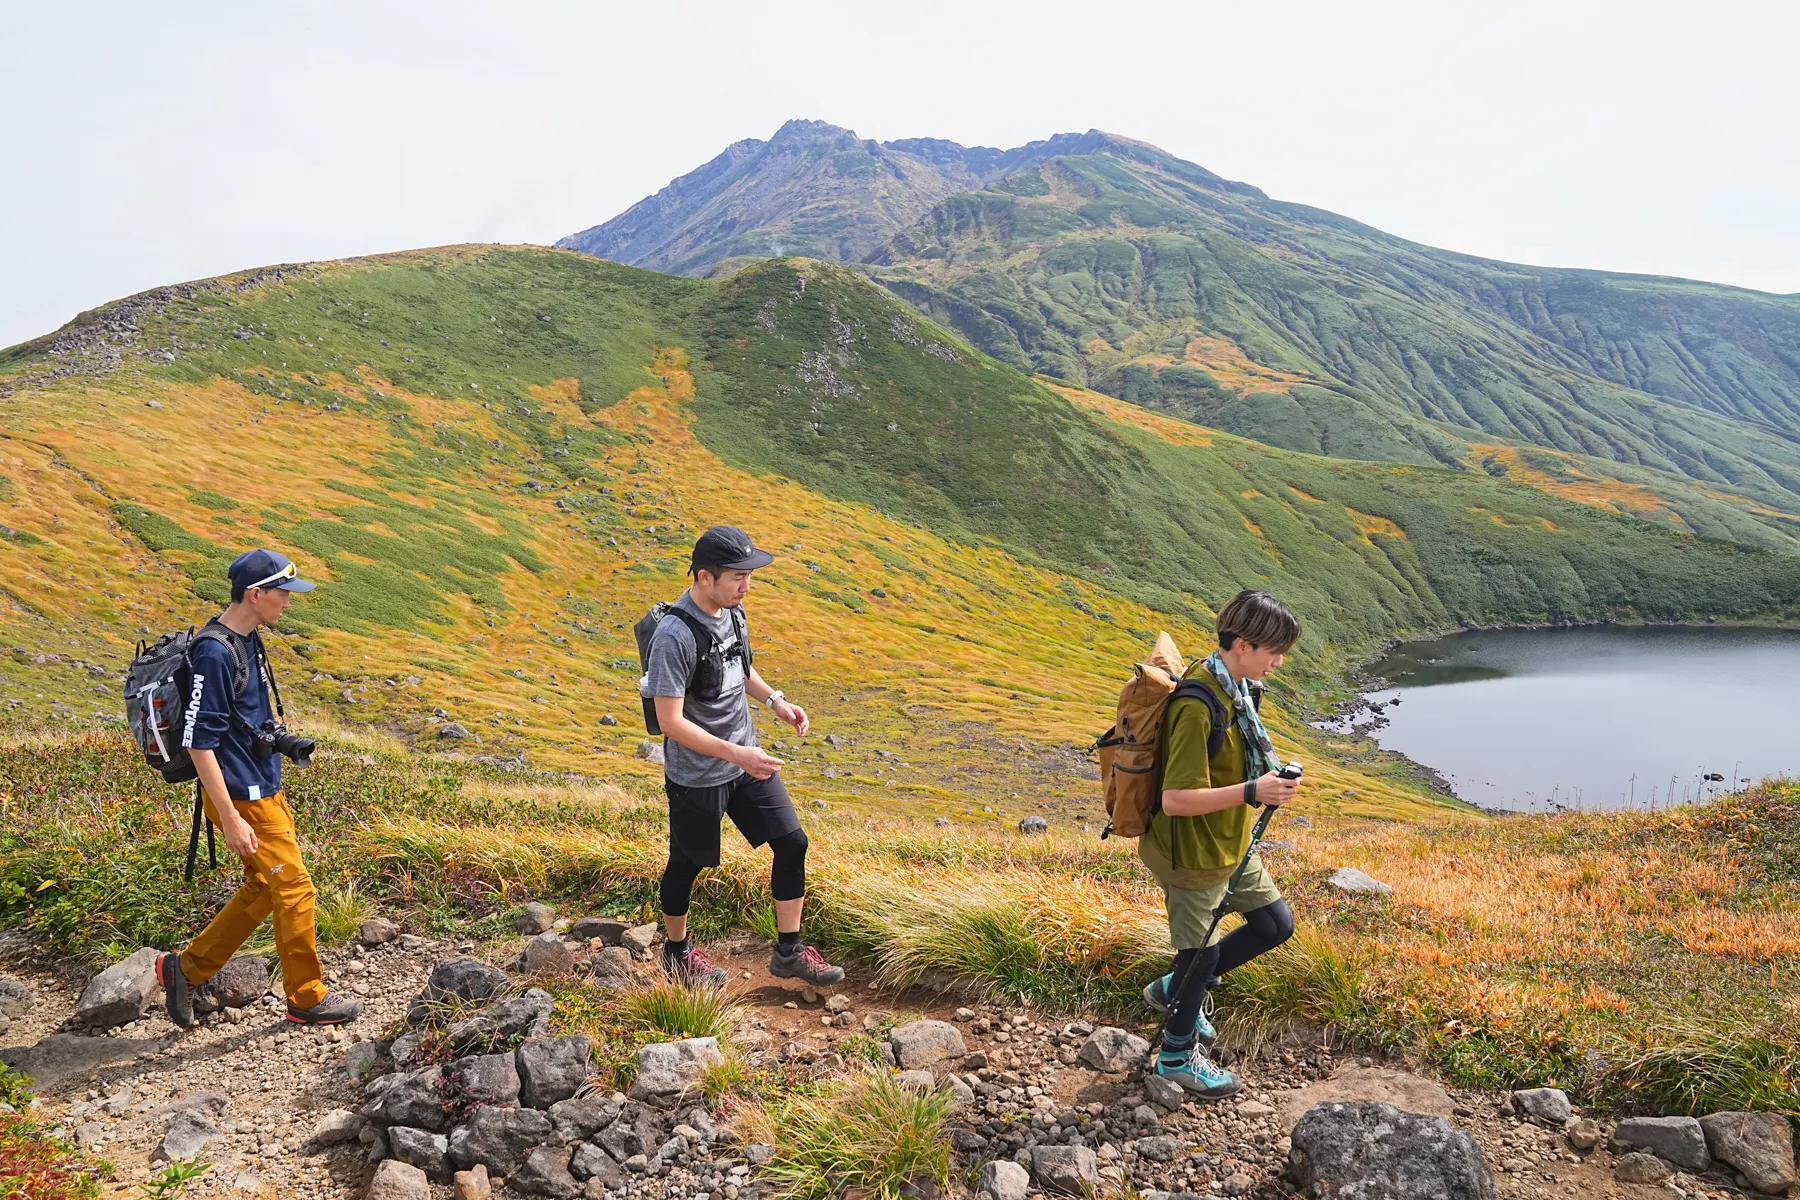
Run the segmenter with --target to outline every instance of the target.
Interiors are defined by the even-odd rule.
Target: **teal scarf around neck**
[[[1269,771],[1281,770],[1281,766],[1271,741],[1261,721],[1247,681],[1234,680],[1222,659],[1220,652],[1215,651],[1203,663],[1232,699],[1236,708],[1235,721],[1244,736],[1246,749],[1246,766],[1248,778],[1255,779]]]

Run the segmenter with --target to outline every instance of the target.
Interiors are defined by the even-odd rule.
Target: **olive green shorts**
[[[1200,882],[1200,888],[1175,886],[1166,859],[1152,845],[1139,855],[1163,889],[1172,945],[1176,951],[1200,947],[1212,922],[1212,916],[1236,868],[1232,865],[1213,872],[1182,871],[1183,882]],[[1252,854],[1242,877],[1225,904],[1226,912],[1249,913],[1283,898],[1273,879],[1265,869],[1259,854]],[[1213,942],[1218,941],[1222,931],[1214,931]]]

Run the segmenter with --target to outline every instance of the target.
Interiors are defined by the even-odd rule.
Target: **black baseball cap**
[[[754,570],[774,562],[774,556],[754,546],[748,534],[740,528],[728,526],[715,526],[704,531],[695,543],[689,574],[702,570]]]
[[[310,592],[316,585],[312,582],[299,579],[294,564],[285,556],[277,552],[259,548],[242,554],[232,562],[227,571],[232,588],[276,588],[297,593]]]

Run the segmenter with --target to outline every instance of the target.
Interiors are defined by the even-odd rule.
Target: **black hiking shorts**
[[[779,774],[760,781],[745,773],[730,783],[708,787],[687,787],[665,779],[665,788],[670,808],[670,857],[704,867],[716,867],[720,864],[722,819],[728,816],[753,849],[800,829],[800,821]]]

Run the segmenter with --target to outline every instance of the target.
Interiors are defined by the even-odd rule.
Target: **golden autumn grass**
[[[8,521],[45,539],[38,546],[0,539],[0,633],[28,643],[28,630],[56,614],[54,648],[73,661],[122,663],[131,638],[205,620],[181,551],[154,553],[120,530],[107,501],[129,498],[226,547],[257,537],[256,513],[327,511],[346,502],[344,487],[382,490],[400,504],[447,506],[492,536],[503,530],[486,508],[498,497],[547,571],[514,570],[496,578],[504,609],[446,594],[442,622],[418,629],[333,630],[297,654],[291,638],[272,641],[292,716],[301,727],[368,726],[433,753],[527,757],[535,767],[655,778],[634,752],[641,738],[631,624],[652,602],[679,594],[690,539],[708,523],[737,522],[780,557],[759,575],[749,603],[765,675],[807,705],[819,733],[803,747],[789,740],[790,779],[827,803],[988,819],[1046,804],[1072,814],[1090,804],[1091,787],[1065,751],[1056,765],[1023,761],[1092,740],[1123,670],[1166,624],[1191,654],[1208,644],[1208,632],[990,547],[959,544],[859,504],[829,500],[785,478],[764,479],[727,466],[693,436],[693,379],[682,347],[662,346],[642,368],[641,385],[615,404],[584,414],[575,378],[531,388],[533,403],[562,429],[600,431],[617,445],[593,470],[612,482],[619,520],[599,536],[551,493],[532,490],[530,463],[493,463],[475,478],[402,488],[382,464],[404,441],[388,417],[278,403],[248,387],[258,378],[299,379],[272,363],[232,379],[180,385],[79,381],[31,394],[0,439],[3,469],[29,504],[9,509]],[[1346,812],[1400,815],[1434,812],[1439,803],[1404,773],[1335,747],[1289,713],[1271,713],[1274,729],[1309,760],[1322,798]],[[411,427],[508,446],[519,438],[485,402],[411,393],[364,370],[355,380],[319,375],[332,388],[364,388],[405,409]],[[1085,406],[1178,443],[1210,444],[1208,433],[1107,398],[1064,390]],[[66,671],[55,682],[67,717],[113,711],[115,686]],[[231,432],[231,460],[158,451],[203,442],[219,428]],[[48,671],[0,659],[20,695],[46,687]],[[439,742],[429,715],[437,709],[471,728],[474,743]],[[818,738],[855,729],[856,749],[828,748]],[[332,584],[331,570],[307,559],[308,574]],[[1104,619],[1076,619],[1070,596]],[[911,766],[879,762],[877,747]]]
[[[1299,1017],[1333,1027],[1340,1038],[1398,1049],[1468,1085],[1557,1083],[1598,1102],[1794,1110],[1800,989],[1800,785],[1776,781],[1701,809],[1471,821],[1455,817],[1399,822],[1334,814],[1307,795],[1275,823],[1268,863],[1296,908],[1303,932],[1278,952],[1231,977],[1221,997],[1227,1037],[1253,1040]],[[1041,838],[967,822],[941,828],[914,816],[810,810],[808,935],[890,986],[924,985],[1148,1023],[1137,990],[1166,967],[1169,949],[1158,894],[1127,844],[1062,827]],[[426,927],[503,937],[504,914],[521,899],[551,898],[570,911],[645,915],[666,855],[666,818],[660,799],[641,783],[517,777],[332,741],[291,786],[321,888]],[[174,944],[205,911],[206,897],[132,882],[176,877],[186,815],[165,792],[128,770],[130,750],[117,735],[93,733],[0,744],[0,923],[23,926],[55,945],[107,958],[145,943]],[[772,929],[765,856],[727,838],[723,864],[699,880],[693,916],[700,936]],[[1324,881],[1338,866],[1357,866],[1394,887],[1388,898],[1340,895]]]

